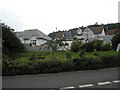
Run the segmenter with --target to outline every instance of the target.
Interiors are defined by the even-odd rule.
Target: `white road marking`
[[[119,83],[120,81],[120,80],[117,80],[113,81],[113,83]]]
[[[65,87],[59,89],[62,90],[73,89],[75,87],[71,86],[69,87]]]
[[[91,84],[87,84],[85,85],[79,85],[80,88],[88,87],[93,86],[95,85]]]
[[[99,82],[98,85],[102,85],[111,84],[111,82],[107,81],[105,82]]]

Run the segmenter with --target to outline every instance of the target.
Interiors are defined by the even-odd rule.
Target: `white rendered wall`
[[[41,39],[37,39],[36,45],[41,45],[47,42],[47,40]]]

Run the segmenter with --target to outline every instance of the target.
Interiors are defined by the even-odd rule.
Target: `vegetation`
[[[118,43],[120,43],[120,33],[118,29],[118,33],[116,33],[114,37],[113,37],[111,41],[112,41],[112,44],[114,50],[115,48],[116,50]]]
[[[78,52],[82,50],[86,50],[86,52],[91,52],[95,49],[98,51],[104,50],[103,51],[111,50],[112,48],[112,46],[110,44],[106,43],[104,44],[102,40],[94,40],[86,43],[82,43],[78,40],[77,40],[73,41],[73,42],[71,46],[71,51],[74,52]]]
[[[24,47],[23,44],[21,44],[20,40],[17,38],[13,31],[15,31],[8,26],[3,23],[1,24],[2,28],[2,35],[3,43],[2,41],[3,49],[3,53],[4,55],[2,56],[6,55],[10,57],[13,57],[17,55],[17,53],[23,52],[24,51]]]
[[[2,24],[3,48],[3,54],[2,71],[2,75],[20,75],[31,74],[48,73],[65,72],[69,71],[84,70],[89,70],[105,68],[120,67],[120,59],[119,61],[120,56],[120,52],[117,52],[113,50],[111,50],[112,48],[110,44],[103,44],[103,41],[99,40],[95,40],[88,42],[84,44],[79,41],[80,40],[75,39],[73,43],[72,42],[71,50],[61,51],[57,51],[58,47],[60,46],[64,46],[64,42],[63,44],[62,41],[58,40],[50,40],[50,41],[46,43],[47,47],[53,51],[49,52],[22,52],[24,51],[24,47],[19,40],[15,35],[13,31],[15,31],[8,26],[4,24]],[[120,33],[115,33],[117,34],[113,37],[112,42],[113,47],[116,48],[116,46],[119,42],[120,44]],[[71,30],[70,28],[71,32],[76,33],[73,31],[78,29],[76,28],[72,29]],[[111,28],[115,27],[114,24],[113,26],[109,26],[109,28]]]
[[[52,54],[51,52],[32,52],[20,53],[18,57],[14,60],[8,60],[8,58],[5,59],[7,60],[3,60],[3,69],[2,71],[3,75],[19,75],[30,74],[47,73],[65,72],[69,71],[84,70],[89,70],[105,68],[118,67],[118,63],[120,66],[120,61],[118,61],[118,57],[120,53],[119,53],[115,51],[111,50],[112,51],[98,51],[99,55],[100,56],[96,56],[95,57],[94,52],[84,52],[84,57],[80,57],[79,55],[81,54],[79,52],[61,51],[57,51],[55,52],[56,60],[54,60],[51,58],[50,58]],[[30,58],[33,54],[35,59],[31,60],[29,60],[29,56]],[[70,54],[70,58],[66,58],[66,53],[68,53]],[[36,58],[40,55],[46,57],[44,58]]]
[[[81,43],[79,40],[74,40],[71,46],[71,51],[74,52],[79,52]]]

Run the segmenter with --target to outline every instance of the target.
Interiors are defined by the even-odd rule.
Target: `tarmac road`
[[[4,76],[2,79],[2,88],[60,88],[58,89],[63,90],[75,88],[118,88],[118,85],[120,85],[120,78],[118,78],[118,68],[108,68],[110,69],[93,70],[80,71],[70,72],[59,73],[43,74],[31,75],[15,76]]]

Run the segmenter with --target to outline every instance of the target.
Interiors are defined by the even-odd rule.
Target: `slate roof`
[[[24,39],[29,39],[33,36],[34,36],[38,39],[43,38],[41,39],[50,40],[52,39],[48,36],[44,34],[44,33],[37,29],[29,29],[31,30],[26,30],[22,32],[16,32],[16,36],[19,38],[22,37]]]
[[[103,41],[107,43],[111,43],[111,41],[114,35],[107,35],[103,37]]]

